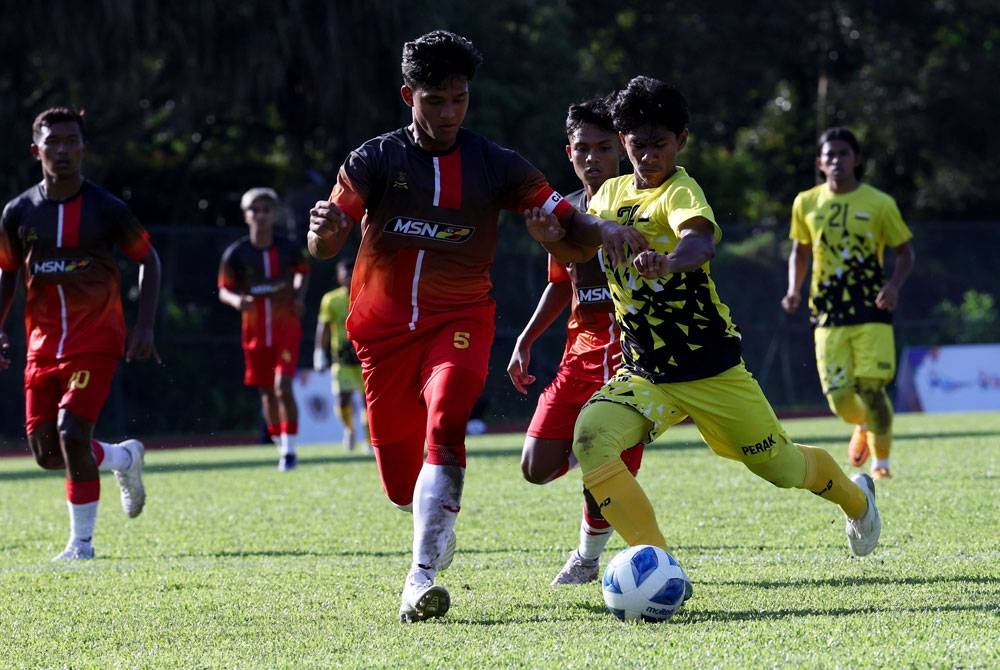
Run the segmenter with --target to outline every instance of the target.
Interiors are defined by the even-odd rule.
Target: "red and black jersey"
[[[41,183],[27,190],[6,205],[0,220],[0,269],[8,273],[23,270],[26,289],[25,323],[28,343],[27,354],[28,359],[61,359],[84,353],[123,355],[126,333],[120,295],[120,277],[114,254],[116,245],[129,258],[138,262],[145,258],[151,248],[148,235],[124,203],[99,186],[85,180],[75,195],[61,202],[45,198]]]
[[[571,282],[572,288],[571,312],[567,326],[567,339],[561,365],[573,368],[576,377],[602,381],[608,380],[620,364],[621,352],[620,338],[621,334],[614,317],[614,308],[603,265],[603,252],[599,249],[592,259],[584,263],[561,264],[550,256],[548,267],[548,282],[553,283]],[[587,211],[586,193],[581,190],[568,195],[565,199],[581,211]]]
[[[254,308],[242,312],[242,346],[247,349],[274,346],[278,343],[301,340],[301,326],[295,303],[294,275],[309,273],[310,267],[303,248],[287,238],[275,237],[271,245],[263,249],[255,247],[247,235],[232,244],[223,252],[218,275],[218,286],[242,295],[254,296]]]
[[[520,155],[462,128],[452,149],[442,154],[428,152],[416,146],[405,128],[374,138],[351,153],[341,169],[329,200],[361,224],[362,239],[352,279],[351,310],[346,327],[352,339],[359,341],[377,340],[419,328],[423,317],[472,306],[492,303],[490,272],[497,246],[499,213],[504,209],[519,213],[530,207],[544,207],[562,218],[572,213],[572,207],[551,188],[543,175]]]

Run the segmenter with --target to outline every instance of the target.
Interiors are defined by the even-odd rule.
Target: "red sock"
[[[279,425],[275,424],[268,423],[266,427],[268,436],[272,438],[280,436],[281,432]]]
[[[298,426],[297,421],[281,421],[279,427],[279,433],[277,434],[297,435],[298,430]]]
[[[70,504],[86,504],[98,501],[100,496],[100,480],[76,481],[67,478],[65,482],[67,499]]]
[[[92,451],[96,465],[99,466],[101,465],[105,457],[105,453],[104,449],[102,445],[99,441],[92,439],[91,443]]]

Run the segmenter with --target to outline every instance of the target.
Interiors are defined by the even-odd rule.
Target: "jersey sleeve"
[[[224,288],[231,291],[239,292],[239,281],[237,272],[232,258],[234,254],[235,246],[231,246],[224,251],[220,264],[217,279],[217,287],[221,289]]]
[[[335,295],[335,291],[328,291],[322,297],[317,317],[318,323],[331,324],[334,320],[335,316],[333,313],[333,304]]]
[[[134,261],[139,262],[146,257],[152,247],[148,233],[142,226],[126,205],[121,202],[115,202],[112,206],[108,216],[114,221],[114,230],[113,237],[117,245],[128,258]]]
[[[346,213],[356,222],[360,222],[365,214],[366,206],[376,176],[374,172],[375,161],[368,150],[368,145],[364,145],[350,154],[338,173],[337,181],[332,190],[329,201]]]
[[[548,257],[548,282],[553,284],[566,283],[571,281],[571,278],[565,265],[558,261],[550,255]]]
[[[572,205],[550,186],[544,175],[528,161],[515,152],[508,150],[501,150],[501,164],[505,166],[504,196],[501,201],[503,208],[519,214],[528,209],[539,207],[549,214],[553,214],[562,222],[567,221],[575,210]]]
[[[887,196],[887,201],[880,212],[883,223],[883,235],[887,245],[892,247],[896,247],[909,241],[913,236],[911,231],[904,221],[896,203],[892,197]]]
[[[803,193],[798,194],[793,202],[789,238],[801,244],[812,244],[811,236],[805,220],[804,203]]]
[[[8,203],[0,217],[0,270],[7,272],[17,272],[23,261],[23,249],[17,231],[17,219],[13,205]]]
[[[669,190],[666,198],[660,198],[659,207],[666,207],[665,215],[671,227],[679,237],[681,224],[695,217],[702,217],[712,222],[716,242],[721,241],[722,231],[715,219],[714,213],[699,185],[691,179],[687,179]]]

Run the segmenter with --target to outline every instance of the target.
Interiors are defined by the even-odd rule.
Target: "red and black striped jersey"
[[[492,303],[490,271],[498,242],[498,217],[503,209],[519,213],[530,207],[542,207],[562,218],[572,214],[572,207],[553,190],[541,172],[515,152],[462,128],[452,149],[442,154],[428,152],[416,146],[405,128],[372,139],[351,153],[341,169],[329,200],[361,224],[362,238],[352,279],[351,308],[347,328],[353,340],[376,340],[419,328],[422,317],[476,305]]]
[[[218,286],[242,295],[254,296],[253,308],[242,312],[241,327],[242,347],[249,349],[274,345],[281,342],[301,339],[301,326],[295,303],[294,278],[296,274],[307,274],[310,269],[305,253],[301,246],[284,237],[276,237],[268,248],[256,248],[247,235],[230,245],[223,253],[218,274]]]
[[[114,254],[116,245],[130,259],[139,262],[150,252],[149,236],[124,203],[104,189],[85,179],[78,193],[63,201],[48,200],[40,183],[27,190],[6,205],[0,220],[0,269],[8,273],[22,270],[26,291],[25,325],[28,343],[27,354],[28,359],[48,358],[61,359],[80,354],[104,353],[120,356],[124,353],[125,327],[120,294],[120,277]]]

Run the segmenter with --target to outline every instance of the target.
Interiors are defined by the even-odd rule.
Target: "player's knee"
[[[800,488],[805,480],[806,472],[805,456],[797,446],[784,437],[775,447],[774,456],[765,462],[749,463],[744,464],[751,472],[779,488]]]
[[[65,464],[58,445],[48,445],[44,446],[34,443],[32,445],[32,452],[37,465],[46,470],[60,470],[65,468]]]
[[[832,412],[841,417],[847,411],[852,401],[855,394],[854,388],[850,386],[844,386],[839,388],[830,390],[825,394],[828,404]]]
[[[83,423],[74,417],[68,412],[63,412],[59,420],[57,428],[60,442],[69,450],[75,450],[90,447],[90,436],[89,431]]]
[[[892,416],[891,404],[885,391],[885,382],[876,379],[859,378],[857,382],[858,393],[864,401],[868,408],[867,421],[868,428],[876,434],[882,434],[891,430]]]

